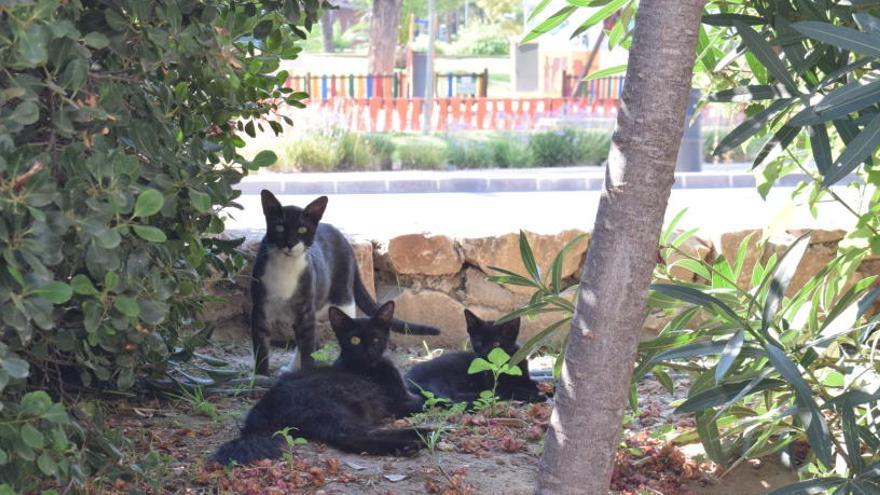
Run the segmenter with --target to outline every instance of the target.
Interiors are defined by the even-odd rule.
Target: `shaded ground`
[[[152,400],[116,403],[110,424],[133,442],[133,447],[126,455],[126,463],[138,465],[144,474],[136,479],[104,479],[90,489],[96,493],[241,493],[245,494],[302,493],[341,494],[531,494],[552,404],[520,405],[499,404],[493,409],[467,414],[427,413],[414,420],[443,430],[437,439],[426,439],[430,446],[413,458],[375,457],[345,454],[315,442],[291,446],[284,460],[266,461],[250,466],[225,468],[204,462],[207,456],[222,443],[237,435],[237,426],[260,392],[254,393],[242,386],[239,396],[201,398],[193,395],[177,400]],[[710,466],[701,462],[699,451],[686,450],[691,456],[663,441],[663,436],[688,425],[689,419],[672,416],[669,396],[658,383],[648,379],[640,385],[640,416],[628,418],[624,446],[618,454],[613,485],[616,493],[709,494],[755,495],[797,480],[795,475],[775,463],[763,463],[758,468],[745,462],[719,482],[713,480]],[[211,353],[229,361],[249,365],[247,349],[217,346]],[[398,350],[392,357],[403,366],[417,353]],[[275,366],[290,358],[290,353],[274,352]],[[405,426],[406,419],[396,425]]]

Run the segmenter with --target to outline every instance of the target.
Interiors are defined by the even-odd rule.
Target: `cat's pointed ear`
[[[261,191],[261,202],[264,215],[268,217],[281,214],[282,210],[282,205],[271,191],[265,190],[265,189]]]
[[[464,312],[466,323],[467,330],[468,334],[473,334],[478,332],[482,329],[484,321],[482,320],[469,310],[465,308]]]
[[[303,209],[303,215],[310,219],[315,224],[319,223],[324,213],[328,203],[328,198],[325,196],[321,196],[310,203]]]
[[[328,310],[329,321],[333,330],[336,335],[340,335],[340,333],[344,333],[352,322],[352,319],[340,309],[334,306],[330,306]]]
[[[383,328],[390,329],[393,318],[395,307],[394,301],[388,301],[378,309],[376,313],[373,315],[372,319]]]
[[[514,319],[501,324],[496,325],[496,328],[502,338],[506,339],[512,342],[515,342],[518,336],[520,328],[520,318],[518,317]]]

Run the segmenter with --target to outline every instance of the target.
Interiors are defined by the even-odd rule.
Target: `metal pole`
[[[428,33],[429,37],[428,42],[426,67],[427,75],[425,79],[425,104],[424,108],[422,130],[424,134],[430,133],[431,118],[434,88],[434,59],[435,27],[435,0],[428,0]]]
[[[468,23],[469,4],[469,0],[465,0],[464,9],[464,21],[463,23],[466,28]]]

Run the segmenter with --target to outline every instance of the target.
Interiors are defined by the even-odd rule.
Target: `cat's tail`
[[[373,455],[389,455],[410,456],[414,455],[425,446],[431,431],[427,429],[378,429],[358,434],[341,434],[327,442],[339,449],[351,453],[365,453]]]
[[[216,452],[210,458],[210,460],[225,465],[234,462],[242,465],[251,463],[258,460],[265,459],[273,459],[281,457],[282,453],[281,448],[282,439],[279,437],[274,437],[270,434],[247,434],[230,441],[220,446]]]
[[[357,306],[366,314],[371,317],[376,314],[379,308],[378,304],[371,296],[363,282],[357,269],[354,275],[354,295]],[[414,323],[410,323],[394,318],[391,324],[391,329],[396,332],[400,333],[418,335],[439,335],[441,331],[437,328],[432,326]]]

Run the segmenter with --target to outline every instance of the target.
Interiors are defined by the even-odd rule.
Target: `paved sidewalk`
[[[246,177],[238,187],[246,194],[255,194],[264,188],[278,194],[360,194],[457,193],[545,192],[556,191],[601,191],[605,167],[591,166],[584,167],[550,168],[487,169],[442,171],[389,171],[367,172],[287,173],[261,173]],[[701,172],[684,172],[676,174],[675,189],[755,188],[756,183],[747,163],[717,165],[705,163]],[[780,179],[780,186],[794,186],[808,178],[802,174],[793,174]]]

